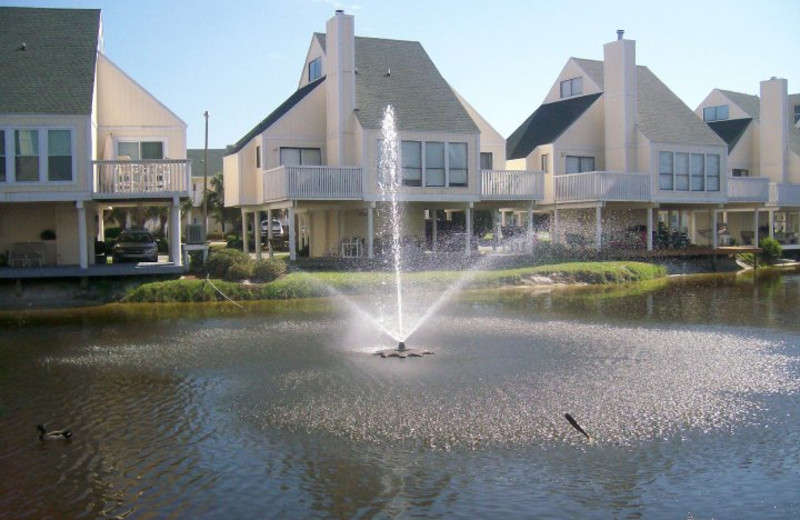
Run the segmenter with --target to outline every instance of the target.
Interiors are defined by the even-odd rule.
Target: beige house
[[[326,32],[313,34],[296,92],[230,148],[224,159],[225,205],[242,208],[244,236],[252,227],[256,243],[261,243],[259,216],[262,211],[286,210],[291,259],[307,248],[308,256],[373,256],[380,253],[383,236],[387,235],[386,198],[378,189],[382,115],[389,104],[394,108],[402,158],[402,188],[398,197],[404,209],[404,241],[410,249],[426,250],[453,249],[469,254],[471,250],[473,214],[479,210],[496,216],[504,206],[532,212],[535,202],[542,197],[542,172],[494,170],[505,165],[505,140],[450,87],[418,42],[355,37],[354,17],[339,10],[327,23]]]
[[[780,77],[760,82],[760,96],[714,89],[697,108],[696,112],[728,145],[727,174],[739,184],[759,186],[757,203],[749,208],[739,208],[733,200],[741,195],[738,191],[730,194],[723,217],[732,236],[748,242],[758,232],[761,238],[767,235],[779,241],[785,249],[800,249],[797,236],[800,229],[800,94],[788,95],[788,82]]]
[[[0,7],[0,60],[4,72],[0,76],[0,251],[13,267],[34,267],[42,265],[73,265],[86,269],[95,259],[95,240],[103,237],[103,211],[122,206],[163,206],[168,212],[169,257],[177,265],[181,264],[180,203],[189,197],[190,166],[186,158],[186,124],[103,54],[102,24],[100,10]]]
[[[604,46],[603,61],[572,58],[568,60],[542,104],[507,140],[507,168],[540,169],[546,171],[544,196],[536,210],[548,212],[552,241],[601,248],[624,247],[655,247],[654,240],[672,240],[717,246],[720,234],[716,232],[719,212],[728,203],[732,180],[724,173],[728,171],[726,143],[702,122],[649,68],[637,64],[635,41],[623,38],[623,32],[618,30],[618,38]],[[741,204],[758,204],[748,192]]]

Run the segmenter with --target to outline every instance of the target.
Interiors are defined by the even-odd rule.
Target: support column
[[[368,258],[374,258],[374,216],[375,202],[371,202],[367,209],[367,232],[368,236],[367,238]]]
[[[178,197],[173,197],[169,209],[169,230],[168,234],[169,250],[169,257],[175,266],[179,267],[183,267],[183,261],[181,249],[182,243],[180,217],[180,201]]]
[[[492,248],[495,252],[499,246],[501,235],[501,226],[502,212],[499,210],[491,212],[492,218]]]
[[[105,236],[104,227],[104,210],[102,206],[97,209],[97,222],[98,220],[96,240],[100,241],[104,241]]]
[[[295,237],[296,233],[295,212],[294,207],[288,207],[288,213],[289,253],[289,257],[290,261],[296,260],[297,256],[297,247]]]
[[[711,230],[712,240],[712,248],[717,249],[719,244],[718,243],[718,234],[717,230],[718,224],[717,220],[718,220],[717,210],[712,208],[711,213],[711,226],[712,232]]]
[[[473,204],[469,203],[466,208],[465,215],[465,225],[466,229],[465,246],[465,256],[468,257],[471,255],[471,248],[472,226],[472,208]]]
[[[646,212],[647,214],[647,228],[646,232],[647,234],[646,238],[647,250],[652,252],[653,248],[653,231],[654,223],[653,212],[656,211],[652,208],[647,208]]]
[[[559,214],[557,208],[554,208],[552,215],[551,224],[551,245],[555,245],[558,241]]]
[[[256,261],[261,260],[262,257],[261,252],[261,228],[259,216],[260,216],[260,211],[255,211],[253,214],[254,243],[255,257]],[[271,223],[268,224],[268,229],[272,228],[271,227]]]
[[[595,210],[596,216],[595,245],[596,250],[600,251],[602,247],[602,209],[599,205]]]
[[[758,247],[759,241],[759,211],[757,207],[754,212],[754,247]]]
[[[534,230],[533,219],[533,214],[534,202],[530,200],[527,210],[527,234],[526,249],[529,254],[533,253]]]
[[[438,210],[433,209],[432,212],[433,217],[432,222],[432,251],[435,252],[438,250]]]
[[[88,243],[88,233],[86,219],[86,211],[84,201],[77,201],[76,205],[78,216],[78,239],[79,263],[81,269],[88,269],[89,246]]]
[[[241,232],[242,232],[243,252],[249,253],[249,248],[248,243],[249,239],[247,229],[247,212],[243,207],[241,210],[241,222],[242,227]]]
[[[692,210],[688,211],[689,219],[689,236],[692,244],[697,244],[697,235],[696,216],[696,212]]]
[[[274,259],[273,238],[272,211],[271,209],[267,209],[267,218],[268,224],[267,231],[267,235],[268,255],[269,259]]]
[[[770,239],[774,239],[774,210],[770,209],[768,213],[769,217],[768,216],[769,221],[768,223],[769,237]]]

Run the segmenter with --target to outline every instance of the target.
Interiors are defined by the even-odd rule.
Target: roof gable
[[[463,133],[477,133],[479,129],[459,100],[453,90],[441,75],[419,42],[357,37],[355,41],[356,74],[356,94],[357,118],[364,128],[380,129],[384,110],[387,105],[392,105],[395,111],[398,131],[433,131]]]
[[[710,122],[707,123],[710,128],[721,138],[728,144],[728,154],[732,151],[749,126],[752,121],[749,117],[745,119],[739,119]]]
[[[47,114],[91,114],[100,25],[100,10],[78,9],[52,9],[0,7],[0,109],[0,113]]]
[[[753,119],[757,121],[760,119],[760,99],[758,96],[731,91],[718,89],[718,92],[725,96],[729,101],[737,106],[746,113]]]
[[[564,132],[602,95],[600,93],[591,95],[568,98],[564,100],[541,105],[523,124],[508,137],[506,147],[507,161],[527,157],[537,146],[554,142]]]
[[[230,155],[235,153],[242,149],[249,141],[266,130],[306,97],[310,93],[325,81],[324,77],[302,87],[296,91],[284,102],[236,143],[228,149],[226,155]]]

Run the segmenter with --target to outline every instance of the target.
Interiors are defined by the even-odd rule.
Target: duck
[[[39,440],[68,440],[72,434],[71,430],[65,429],[59,430],[47,431],[43,424],[36,425],[39,432]]]

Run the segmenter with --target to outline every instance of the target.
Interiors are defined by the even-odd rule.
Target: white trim
[[[78,158],[76,136],[78,127],[74,125],[55,125],[51,126],[31,125],[10,125],[8,126],[0,126],[0,130],[5,131],[5,140],[2,144],[4,148],[6,164],[6,180],[0,183],[1,187],[18,186],[22,187],[41,186],[63,186],[77,183],[79,175],[78,168]],[[39,166],[38,171],[39,180],[16,180],[16,159],[15,134],[19,130],[37,131],[37,139]],[[49,133],[51,131],[69,131],[70,135],[71,169],[72,178],[68,180],[49,180]]]
[[[112,135],[112,142],[114,159],[119,160],[117,143],[131,143],[135,142],[140,144],[140,156],[141,154],[141,142],[162,142],[162,159],[165,159],[169,157],[169,140],[167,137],[158,135],[150,136],[122,135],[122,136]],[[145,160],[140,158],[136,160]]]

